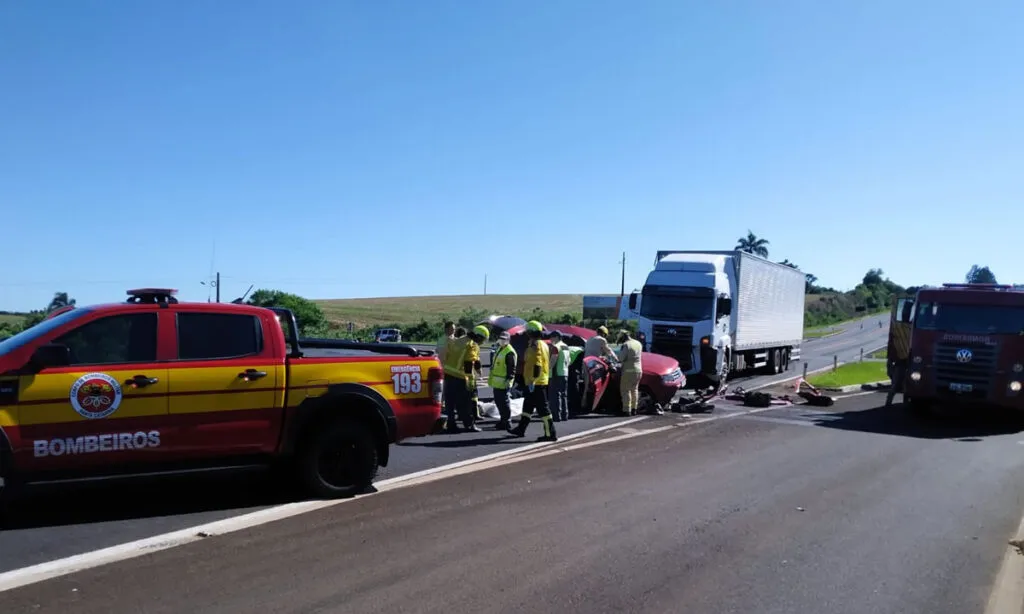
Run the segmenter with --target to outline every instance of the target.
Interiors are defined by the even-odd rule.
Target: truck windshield
[[[90,312],[89,308],[75,308],[47,320],[41,322],[19,333],[0,342],[0,357],[13,352],[67,323],[80,317]]]
[[[973,334],[1021,334],[1024,330],[1024,307],[980,305],[946,304],[930,302],[918,303],[915,326],[920,329]]]
[[[661,287],[652,288],[648,287],[643,290],[640,308],[641,316],[651,319],[693,322],[712,319],[714,307],[714,290],[710,288],[693,288],[681,287],[677,288]]]

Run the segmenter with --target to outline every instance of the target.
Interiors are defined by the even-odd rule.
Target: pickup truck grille
[[[940,344],[936,347],[934,361],[936,386],[940,393],[949,393],[949,384],[968,384],[972,386],[972,391],[968,393],[951,393],[957,396],[971,398],[984,398],[991,387],[991,381],[995,371],[998,347],[985,345],[979,346]],[[970,361],[965,362],[958,361],[958,355],[964,349],[971,353]]]
[[[652,331],[651,352],[665,355],[676,359],[679,363],[681,371],[689,371],[692,367],[693,337],[693,328],[689,326],[654,325]]]

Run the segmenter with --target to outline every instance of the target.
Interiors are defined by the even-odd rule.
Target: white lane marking
[[[206,539],[198,534],[209,536],[222,535],[346,503],[364,497],[360,496],[352,499],[304,501],[289,503],[258,511],[146,538],[6,572],[0,574],[0,592],[112,563]],[[545,442],[537,442],[498,452],[376,482],[374,486],[380,492],[414,484],[431,475],[455,471],[473,465],[483,465],[500,458],[520,455],[553,444]],[[559,441],[571,441],[644,420],[649,416],[641,416],[564,436]]]
[[[775,417],[749,415],[742,418],[747,420],[787,425],[804,426],[818,426],[816,423],[805,420],[781,418]]]
[[[1020,614],[1024,600],[1024,557],[1014,545],[1007,545],[1006,550],[995,581],[984,614]],[[1024,539],[1024,519],[1023,517],[1013,537],[1014,541]]]

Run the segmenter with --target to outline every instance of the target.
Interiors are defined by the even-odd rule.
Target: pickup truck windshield
[[[643,290],[640,308],[641,315],[649,319],[693,322],[712,319],[714,310],[714,291],[710,288],[689,288],[685,287],[675,288],[655,287],[648,287]]]
[[[917,305],[916,327],[923,330],[933,330],[956,333],[979,334],[1021,334],[1024,330],[1024,307],[969,305],[922,302]]]
[[[0,342],[0,356],[3,356],[35,341],[55,329],[90,312],[89,308],[74,308],[53,318],[44,321]]]

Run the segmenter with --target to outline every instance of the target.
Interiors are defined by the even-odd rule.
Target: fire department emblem
[[[73,407],[78,414],[88,419],[100,419],[108,417],[116,411],[122,399],[122,389],[118,381],[104,373],[88,373],[78,378],[70,389],[70,400]]]

